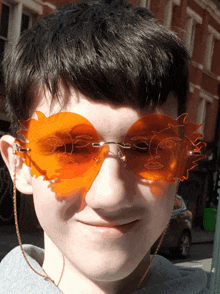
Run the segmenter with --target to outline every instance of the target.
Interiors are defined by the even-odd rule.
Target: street
[[[201,244],[193,244],[191,247],[190,253],[190,257],[184,260],[182,259],[172,259],[172,257],[169,257],[169,260],[174,264],[187,267],[198,267],[203,269],[207,272],[210,272],[211,268],[212,257],[213,253],[213,243],[203,243]]]

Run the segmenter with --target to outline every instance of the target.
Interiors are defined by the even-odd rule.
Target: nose
[[[133,175],[126,170],[122,160],[121,159],[118,154],[118,147],[114,145],[115,146],[109,146],[109,150],[106,156],[98,174],[86,196],[85,199],[87,205],[96,210],[100,210],[110,212],[121,210],[121,209],[131,207],[133,202],[133,195],[134,191],[132,191],[131,186],[131,182],[134,182]]]

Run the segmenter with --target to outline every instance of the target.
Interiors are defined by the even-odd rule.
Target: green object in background
[[[204,208],[204,212],[203,225],[205,230],[208,231],[215,231],[216,223],[217,212],[217,208]]]

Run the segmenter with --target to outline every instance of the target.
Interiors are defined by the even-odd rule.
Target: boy
[[[7,108],[12,124],[12,136],[4,136],[1,140],[1,152],[12,178],[16,176],[16,187],[20,192],[33,195],[36,213],[44,232],[45,240],[45,251],[30,245],[23,246],[29,265],[23,257],[19,247],[15,249],[1,262],[0,279],[2,293],[108,293],[206,293],[206,275],[202,270],[177,269],[167,259],[157,256],[150,267],[150,248],[167,227],[172,212],[178,179],[187,178],[187,171],[182,172],[182,165],[187,166],[185,156],[196,155],[195,148],[181,155],[188,145],[184,140],[179,138],[179,125],[184,126],[184,117],[176,118],[184,112],[188,86],[188,60],[186,51],[173,33],[156,23],[149,11],[143,8],[131,8],[128,3],[121,1],[93,1],[76,2],[59,9],[37,23],[34,27],[23,34],[15,48],[5,57],[4,66],[7,95]],[[176,165],[178,156],[183,160]],[[180,149],[180,141],[185,143]]]

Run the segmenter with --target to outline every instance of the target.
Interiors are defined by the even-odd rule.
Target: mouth
[[[116,238],[128,233],[134,230],[140,221],[141,220],[137,220],[127,223],[118,225],[114,224],[99,224],[81,223],[86,226],[84,227],[92,232],[92,233],[101,234],[102,237],[107,238]]]
[[[164,166],[158,162],[156,161],[152,161],[150,162],[146,163],[148,164],[144,164],[145,167],[149,169],[156,169],[154,170],[162,169]]]

